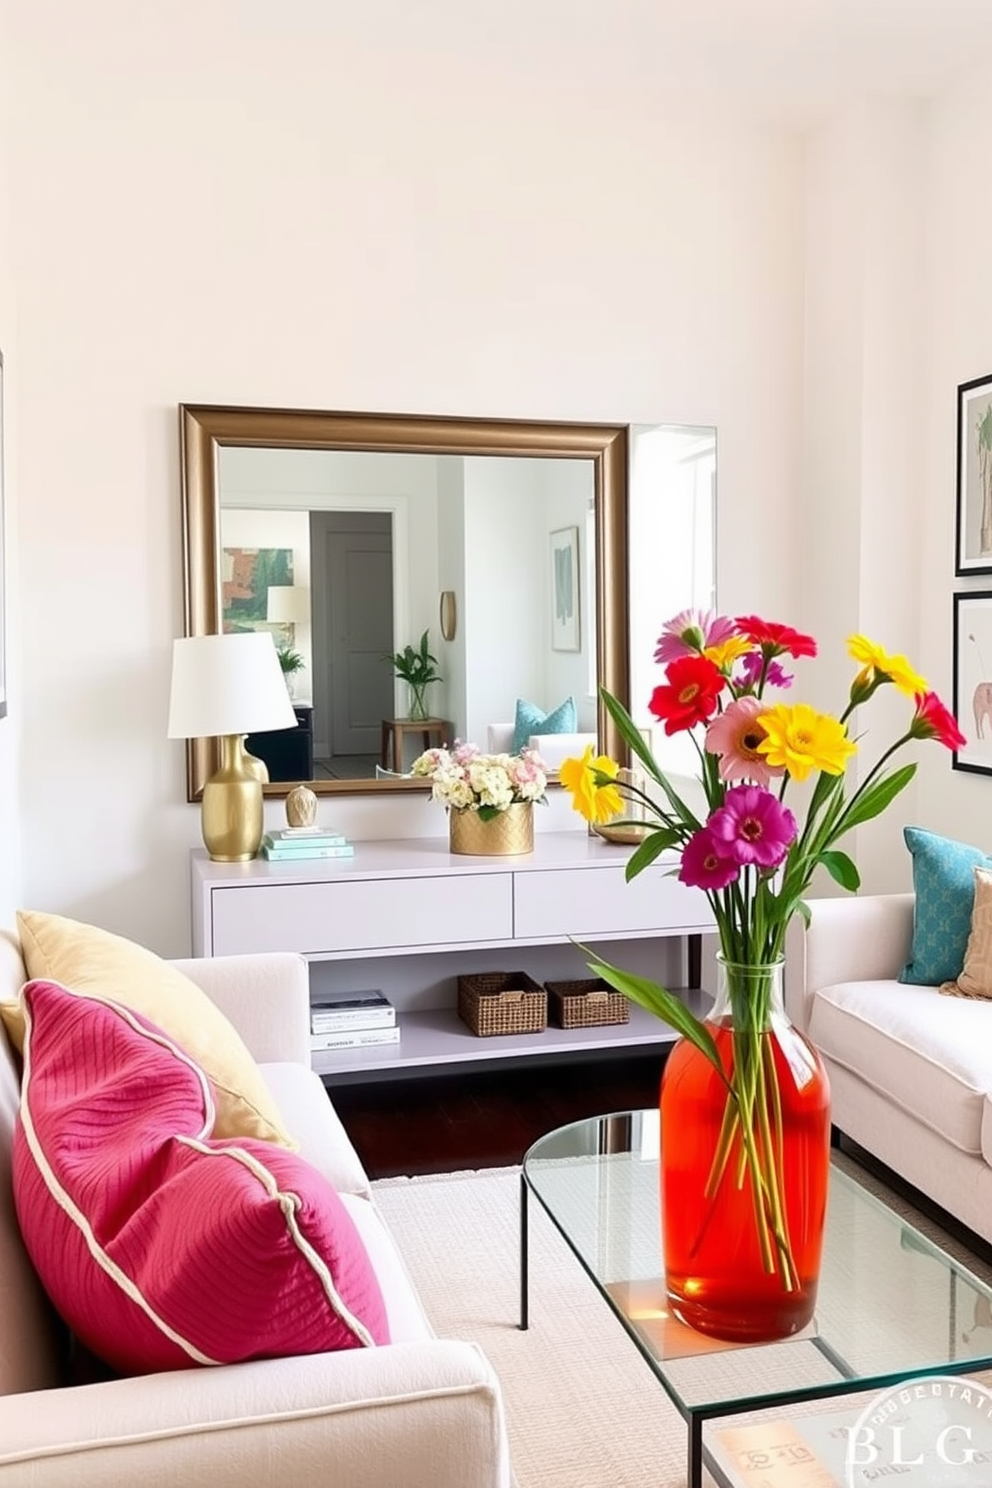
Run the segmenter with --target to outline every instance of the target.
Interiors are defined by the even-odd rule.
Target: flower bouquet
[[[666,1277],[670,1302],[685,1322],[719,1336],[750,1340],[794,1333],[813,1313],[825,1208],[829,1139],[829,1090],[820,1058],[785,1017],[782,978],[786,932],[819,866],[852,893],[860,887],[857,867],[836,842],[852,829],[878,816],[912,779],[916,765],[891,766],[892,756],[911,740],[936,739],[953,751],[965,741],[952,715],[909,662],[857,634],[847,644],[857,669],[840,717],[772,698],[793,683],[781,659],[815,657],[814,639],[782,624],[686,610],[664,626],[654,657],[666,670],[648,705],[668,736],[685,733],[695,747],[706,812],[699,817],[665,775],[626,709],[604,689],[603,702],[643,772],[644,784],[618,778],[618,763],[589,749],[558,772],[577,809],[590,823],[615,818],[632,801],[649,830],[626,864],[628,880],[674,850],[679,880],[707,894],[719,939],[720,989],[709,1018],[700,1021],[673,992],[595,959],[589,966],[608,983],[673,1026],[683,1037],[667,1061],[662,1084],[662,1159]],[[845,781],[846,766],[860,747],[848,730],[853,713],[889,683],[914,701],[908,725],[851,787]],[[792,782],[809,784],[805,808],[797,815],[785,801]]]
[[[517,754],[484,754],[473,744],[456,742],[454,749],[429,748],[412,763],[411,774],[431,780],[431,797],[449,807],[451,851],[479,854],[527,853],[533,850],[532,804],[546,802],[547,772],[539,753],[526,747]]]

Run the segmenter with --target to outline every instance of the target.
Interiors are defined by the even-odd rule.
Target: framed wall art
[[[986,376],[959,385],[957,411],[957,470],[956,575],[992,573],[992,376]]]
[[[552,650],[575,652],[580,650],[579,536],[577,526],[571,526],[550,533],[552,623]]]
[[[953,755],[952,768],[992,775],[992,591],[954,594],[953,653],[953,711],[958,724],[969,742]]]

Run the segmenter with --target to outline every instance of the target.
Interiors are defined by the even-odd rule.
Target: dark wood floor
[[[657,1049],[649,1054],[574,1064],[553,1063],[535,1068],[529,1059],[507,1070],[481,1070],[394,1083],[338,1086],[328,1092],[371,1178],[453,1171],[518,1164],[532,1142],[555,1127],[592,1115],[656,1104],[663,1058]]]

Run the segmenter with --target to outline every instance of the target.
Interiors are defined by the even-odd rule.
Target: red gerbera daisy
[[[964,747],[968,741],[951,712],[934,691],[916,694],[916,711],[910,727],[910,736],[920,739],[936,739],[953,752]]]
[[[772,657],[785,653],[797,658],[805,656],[814,657],[817,653],[817,646],[814,638],[798,631],[788,625],[765,621],[756,616],[736,617],[736,625],[753,643],[759,646],[767,657]]]
[[[669,736],[710,720],[717,708],[719,695],[725,684],[725,679],[716,666],[708,657],[696,654],[677,658],[666,667],[667,683],[655,688],[649,706],[651,713],[665,724],[665,731]]]

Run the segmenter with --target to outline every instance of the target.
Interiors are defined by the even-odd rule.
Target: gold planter
[[[511,805],[490,820],[482,820],[477,811],[471,809],[453,810],[449,811],[450,851],[454,854],[495,856],[527,854],[533,852],[533,807],[531,802],[522,802]]]

